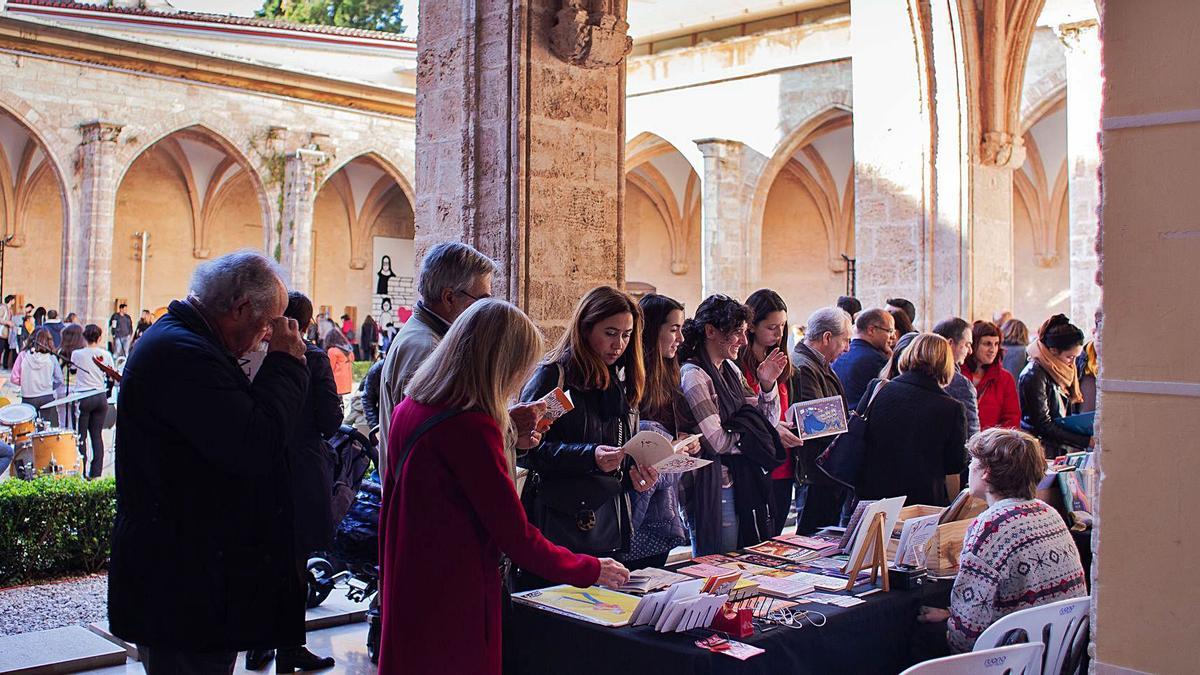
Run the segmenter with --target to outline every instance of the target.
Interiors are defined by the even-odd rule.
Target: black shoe
[[[270,662],[276,655],[275,650],[247,650],[245,658],[245,669],[252,671],[260,670]]]
[[[276,673],[292,673],[296,671],[307,671],[331,668],[336,664],[333,657],[319,657],[303,647],[289,649],[280,649],[276,658]]]
[[[381,619],[378,615],[368,614],[369,629],[366,644],[368,657],[372,664],[378,664],[379,660],[379,649],[381,638]]]

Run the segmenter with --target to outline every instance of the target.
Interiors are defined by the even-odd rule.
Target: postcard
[[[797,435],[804,440],[812,439],[845,433],[848,427],[847,416],[843,399],[839,395],[825,398],[797,403],[789,408],[787,418],[796,430]]]

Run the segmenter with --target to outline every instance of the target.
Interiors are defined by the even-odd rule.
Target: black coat
[[[573,492],[582,495],[599,493],[619,482],[620,492],[610,497],[611,504],[621,522],[620,552],[582,551],[577,552],[619,556],[628,550],[632,532],[632,516],[628,493],[633,489],[628,473],[633,460],[629,457],[616,472],[605,473],[595,464],[595,450],[598,445],[623,446],[636,432],[638,425],[636,412],[631,409],[614,378],[608,392],[583,388],[569,367],[563,373],[563,388],[570,393],[575,408],[554,422],[544,435],[541,444],[518,458],[518,464],[531,472],[521,499],[530,515],[537,524],[538,501]],[[522,392],[521,400],[526,402],[539,399],[559,385],[559,366],[553,363],[540,365]],[[555,537],[553,532],[543,528],[543,534],[556,543],[569,545]]]
[[[298,425],[288,444],[288,460],[295,521],[296,554],[303,560],[310,552],[329,548],[335,525],[331,508],[335,459],[327,439],[337,432],[343,419],[341,398],[338,394],[328,356],[322,349],[311,344],[306,347],[306,362],[309,373],[309,384]]]
[[[803,342],[797,342],[792,354],[792,362],[795,369],[795,373],[789,385],[789,404],[793,404],[841,395],[845,401],[845,393],[842,382],[834,370],[822,357]],[[796,476],[799,483],[813,483],[832,486],[837,485],[816,467],[815,461],[837,437],[833,435],[806,441],[804,445],[793,450],[793,454],[797,459]]]
[[[285,447],[301,416],[309,372],[302,362],[284,353],[268,353],[252,384],[192,304],[175,301],[166,315],[146,332],[127,363],[119,397],[116,449],[117,506],[109,573],[109,618],[113,634],[133,643],[191,651],[229,651],[303,643],[303,585],[295,562],[292,512]]]
[[[906,495],[908,504],[949,505],[944,477],[959,474],[965,466],[966,416],[962,404],[946,394],[933,377],[911,370],[884,384],[871,405],[867,425],[865,467],[855,495],[861,499],[876,499]],[[864,396],[858,409],[861,414],[867,407],[869,396]]]
[[[1078,412],[1079,406],[1071,404],[1066,393],[1036,360],[1031,359],[1020,374],[1018,390],[1022,414],[1021,428],[1039,438],[1046,454],[1050,458],[1088,448],[1090,437],[1070,432],[1053,421]]]

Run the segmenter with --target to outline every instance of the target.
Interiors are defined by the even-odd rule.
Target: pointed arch
[[[776,179],[781,172],[795,162],[793,156],[817,139],[826,134],[852,125],[851,109],[841,104],[833,104],[817,112],[785,136],[778,144],[756,179],[751,205],[749,227],[761,231],[769,193]],[[805,169],[803,173],[811,180],[813,188],[809,190],[820,209],[822,201],[829,211],[825,225],[829,240],[828,253],[830,270],[841,271],[839,245],[847,236],[839,231],[839,223],[845,223],[842,205],[836,198],[831,200],[812,192],[820,189],[819,184]],[[852,193],[852,189],[848,186],[847,193]],[[801,176],[793,170],[793,175]],[[831,176],[827,180],[833,182]]]
[[[651,201],[666,227],[670,251],[670,269],[673,274],[685,275],[689,269],[687,250],[696,211],[700,202],[698,174],[678,148],[658,135],[647,131],[639,134],[626,143],[626,160],[625,171],[626,179],[643,192]],[[688,172],[682,195],[677,194],[671,183],[654,162],[656,158],[674,155],[687,167]]]
[[[65,243],[70,221],[70,202],[64,170],[57,156],[51,152],[46,136],[30,123],[28,114],[23,114],[21,107],[27,113],[33,110],[26,104],[17,106],[0,100],[0,114],[13,120],[29,137],[20,157],[16,174],[12,174],[10,162],[0,146],[0,194],[4,201],[4,211],[0,213],[4,218],[4,228],[0,236],[12,238],[8,245],[17,247],[25,244],[24,219],[30,203],[30,195],[39,182],[51,174],[56,184],[61,206],[61,226]],[[41,156],[37,165],[32,165],[39,151]]]
[[[315,188],[319,192],[325,181],[354,161],[363,159],[373,162],[394,180],[401,189],[410,205],[415,205],[415,193],[411,183],[403,173],[398,168],[396,163],[388,159],[380,152],[373,150],[369,150],[351,156],[334,164],[325,172],[323,180]]]
[[[332,166],[317,187],[317,196],[327,184],[334,189],[344,209],[349,229],[350,254],[349,267],[355,270],[365,269],[376,221],[392,198],[394,190],[399,190],[410,208],[415,204],[411,185],[394,164],[375,151],[366,151],[353,156]],[[346,168],[356,162],[366,162],[374,165],[383,172],[368,190],[360,208],[356,202]]]
[[[202,123],[197,123],[165,131],[145,144],[122,166],[116,183],[118,195],[129,171],[140,158],[150,151],[160,149],[170,161],[172,168],[185,187],[189,202],[194,257],[203,259],[212,255],[209,243],[213,218],[218,206],[228,198],[226,190],[231,182],[243,178],[249,180],[259,205],[261,226],[265,232],[272,222],[272,214],[266,188],[259,173],[246,155],[225,135]],[[178,140],[188,136],[198,136],[219,148],[226,155],[213,171],[202,193],[193,173],[191,163]]]

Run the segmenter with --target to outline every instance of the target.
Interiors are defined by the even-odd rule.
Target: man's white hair
[[[282,276],[277,265],[267,257],[255,251],[246,249],[219,257],[199,265],[194,272],[190,284],[190,293],[198,298],[208,310],[219,315],[231,312],[242,300],[248,300],[255,313],[260,315],[271,310],[278,301]]]

